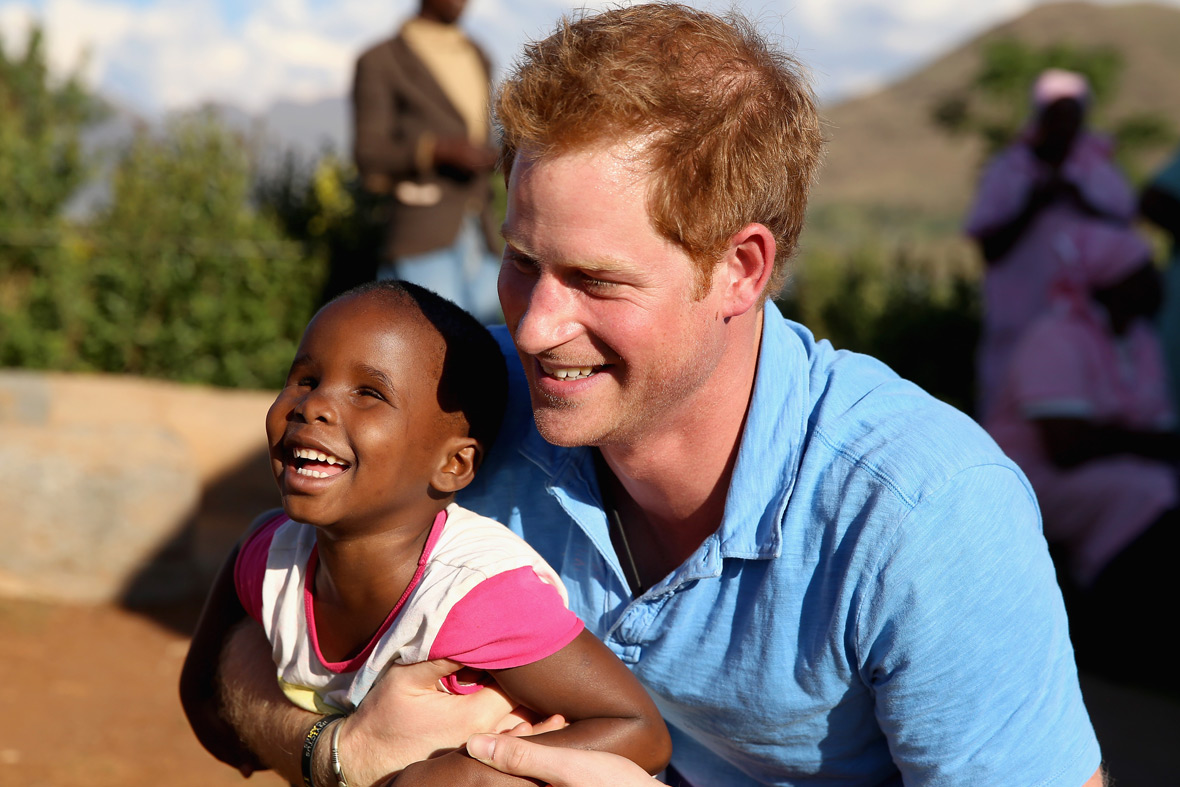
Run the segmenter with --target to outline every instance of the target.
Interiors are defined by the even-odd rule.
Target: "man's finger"
[[[534,778],[557,784],[562,778],[561,762],[564,749],[542,746],[507,735],[476,734],[467,741],[467,751],[474,758],[500,771],[508,774]]]

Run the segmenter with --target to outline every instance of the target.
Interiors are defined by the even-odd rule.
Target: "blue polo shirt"
[[[976,424],[866,356],[835,350],[767,305],[754,391],[721,525],[686,562],[638,598],[631,597],[603,515],[592,449],[555,447],[542,440],[533,425],[525,381],[506,332],[498,334],[514,374],[503,434],[461,503],[509,525],[536,547],[563,577],[573,610],[631,668],[655,699],[672,732],[674,766],[696,787],[756,785],[1001,784],[1081,786],[1100,764],[1099,748],[1081,699],[1063,605],[1041,532],[1035,497],[1023,476]]]

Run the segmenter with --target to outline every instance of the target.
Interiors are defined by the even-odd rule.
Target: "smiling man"
[[[562,574],[574,609],[640,679],[668,722],[675,746],[668,783],[695,785],[1037,784],[1067,787],[1101,783],[1099,750],[1081,698],[1064,614],[1032,492],[1024,478],[975,424],[867,357],[835,350],[780,314],[768,300],[785,282],[823,142],[813,96],[795,61],[770,49],[747,23],[662,3],[615,10],[569,22],[529,50],[499,98],[509,195],[499,292],[508,326],[503,349],[520,357],[502,437],[463,502],[519,531]],[[341,755],[369,775],[389,771],[398,723],[436,699],[394,684],[353,718]],[[643,785],[651,780],[595,753],[562,752],[560,781],[549,763],[531,770],[517,740],[478,737],[471,750],[500,769],[565,785]],[[290,749],[314,718],[283,718],[240,686],[225,692],[237,726],[256,747],[269,729]],[[490,769],[471,784],[515,783]],[[418,768],[404,783],[429,784],[429,768]],[[235,639],[236,658],[259,660]],[[470,716],[463,734],[487,722]]]

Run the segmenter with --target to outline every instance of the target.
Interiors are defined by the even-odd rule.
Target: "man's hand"
[[[486,146],[473,144],[465,137],[447,137],[436,140],[433,156],[436,167],[447,168],[466,174],[490,172],[494,167],[499,154],[493,149]]]
[[[651,776],[632,761],[611,753],[546,746],[511,735],[476,734],[468,740],[466,748],[471,756],[503,773],[540,780],[555,787],[598,787],[607,783],[613,787],[650,787],[654,783]]]
[[[446,659],[410,665],[392,665],[341,730],[339,749],[351,785],[370,784],[411,764],[462,746],[472,733],[507,730],[536,720],[526,711],[517,714],[511,703],[494,684],[470,695],[451,695],[440,690],[437,681],[459,669],[459,665]]]

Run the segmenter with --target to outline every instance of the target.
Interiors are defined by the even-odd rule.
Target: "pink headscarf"
[[[1064,99],[1074,99],[1084,106],[1088,104],[1090,93],[1088,81],[1083,74],[1061,69],[1052,68],[1044,71],[1037,78],[1033,86],[1031,95],[1034,114],[1038,114],[1056,101]]]

